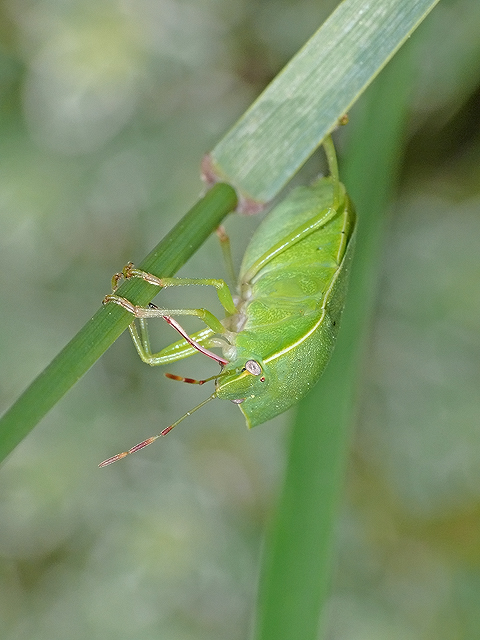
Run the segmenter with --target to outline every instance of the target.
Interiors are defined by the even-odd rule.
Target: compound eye
[[[249,372],[251,374],[255,376],[257,376],[261,374],[262,373],[262,369],[258,362],[254,360],[248,360],[245,364],[245,370]]]

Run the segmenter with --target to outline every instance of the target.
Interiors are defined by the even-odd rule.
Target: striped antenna
[[[168,434],[171,430],[186,418],[215,398],[216,394],[214,393],[209,397],[198,405],[186,413],[171,425],[162,430],[159,434],[148,438],[145,440],[137,444],[128,450],[117,454],[105,460],[98,465],[100,467],[105,467],[115,462],[124,458],[128,455],[140,450],[153,443],[157,439]]]
[[[193,379],[188,377],[184,377],[169,373],[163,374],[168,378],[172,380],[184,382],[190,384],[195,384],[202,385],[210,381],[219,379],[222,375],[222,373],[205,379],[199,380]]]

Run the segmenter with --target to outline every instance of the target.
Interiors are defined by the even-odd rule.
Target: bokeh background
[[[114,273],[129,260],[139,261],[195,201],[201,190],[199,161],[335,6],[335,2],[276,0],[2,0],[0,10],[0,410],[7,407],[97,309]],[[327,635],[330,640],[479,639],[480,623],[480,5],[477,0],[443,0],[414,36],[417,59],[398,190],[390,210],[374,321],[364,366],[344,503],[338,526],[338,554],[333,582]],[[205,397],[205,390],[165,380],[162,370],[143,366],[125,334],[15,451],[0,470],[0,636],[6,640],[128,640],[245,640],[251,634],[263,536],[282,480],[289,413],[248,433],[238,410],[228,403],[213,402],[159,443],[107,469],[97,470],[97,462],[160,430]],[[213,237],[181,272],[192,277],[224,276],[220,251]],[[227,222],[237,266],[257,220],[234,217]],[[195,378],[215,373],[216,367],[196,356],[168,370]],[[206,292],[164,291],[173,305],[205,304]],[[159,322],[153,336],[159,347],[177,338]],[[214,293],[207,306],[219,310]]]

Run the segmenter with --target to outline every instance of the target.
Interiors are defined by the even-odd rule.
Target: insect
[[[225,282],[219,279],[160,278],[134,268],[131,263],[113,278],[113,293],[105,297],[104,303],[116,303],[132,313],[134,319],[129,328],[135,346],[142,360],[151,365],[163,365],[201,352],[221,365],[221,373],[204,381],[165,374],[170,378],[200,385],[214,380],[215,391],[204,401],[161,432],[102,462],[99,466],[106,466],[150,444],[167,433],[186,417],[215,398],[230,400],[240,408],[250,429],[287,410],[311,389],[325,369],[335,343],[345,299],[348,275],[353,249],[356,218],[353,206],[339,178],[333,142],[328,137],[323,143],[329,167],[329,174],[308,187],[297,187],[279,204],[270,211],[255,232],[245,252],[238,279],[238,295],[234,298]],[[114,293],[120,279],[134,277],[164,287],[197,285],[215,287],[220,301],[225,310],[225,318],[221,321],[206,309],[163,309],[151,304],[147,307],[138,307]],[[182,339],[157,353],[151,353],[146,319],[162,317],[181,334]],[[207,327],[190,336],[173,317],[191,314],[202,319]],[[221,346],[222,356],[210,351]],[[139,332],[134,318],[139,319]]]

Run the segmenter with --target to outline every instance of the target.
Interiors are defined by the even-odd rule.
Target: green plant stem
[[[101,308],[25,391],[0,420],[0,460],[4,459],[66,392],[94,363],[128,326],[132,315],[117,305],[109,304]],[[228,184],[220,183],[212,188],[182,219],[138,266],[142,269],[160,277],[172,277],[176,272],[201,245],[229,212],[237,207],[237,198],[234,190]],[[160,289],[139,279],[122,283],[117,293],[138,305],[147,305]]]
[[[256,635],[256,640],[318,640],[324,606],[330,581],[335,524],[341,498],[358,378],[372,312],[376,283],[378,279],[380,248],[385,225],[385,212],[395,180],[402,144],[402,136],[412,69],[409,52],[402,52],[367,92],[360,117],[351,124],[351,141],[346,154],[348,159],[341,174],[359,214],[359,227],[348,300],[337,347],[325,374],[314,390],[300,403],[291,436],[289,457],[283,490],[265,553],[264,568],[261,584]]]

